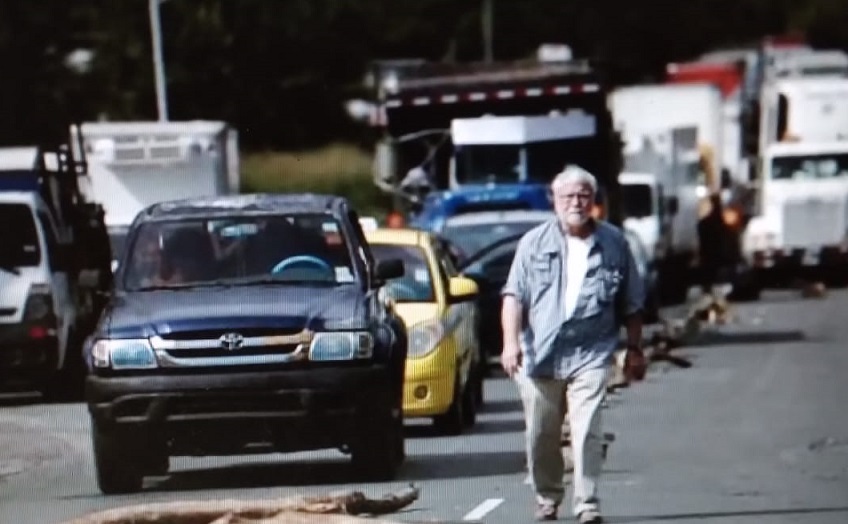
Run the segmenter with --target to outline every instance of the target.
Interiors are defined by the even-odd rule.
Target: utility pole
[[[494,60],[493,51],[493,0],[483,0],[482,13],[482,30],[484,53],[484,62],[490,63]]]
[[[165,82],[165,75],[162,49],[161,28],[159,6],[163,0],[149,0],[149,8],[154,68],[157,104],[159,121],[163,122],[168,121],[168,115],[167,100]]]

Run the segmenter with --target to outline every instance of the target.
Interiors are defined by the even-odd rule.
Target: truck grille
[[[161,337],[165,340],[172,340],[176,341],[181,340],[185,341],[192,340],[217,340],[226,334],[235,332],[247,338],[254,337],[284,336],[300,334],[301,328],[282,329],[280,328],[250,328],[248,329],[223,329],[201,330],[181,331],[172,333],[162,334]]]
[[[804,200],[785,202],[783,218],[784,243],[785,247],[813,247],[837,245],[844,239],[846,231],[846,203],[837,201],[826,201],[818,199],[808,199]]]
[[[160,366],[170,368],[210,367],[223,366],[280,364],[304,360],[307,356],[309,346],[312,339],[312,333],[306,330],[289,333],[280,333],[280,329],[264,335],[260,330],[229,331],[213,330],[169,335],[152,337],[150,341]]]
[[[176,349],[166,350],[167,354],[177,358],[195,358],[218,357],[224,358],[238,356],[244,356],[273,355],[293,353],[297,348],[298,344],[290,344],[288,345],[280,345],[260,347],[253,347],[230,350],[219,347],[215,347],[194,349]]]

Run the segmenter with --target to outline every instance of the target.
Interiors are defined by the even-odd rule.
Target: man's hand
[[[518,344],[510,343],[504,345],[501,356],[501,363],[504,370],[511,379],[518,371],[522,362],[522,355],[520,347]]]
[[[628,346],[625,355],[623,370],[623,374],[628,381],[642,381],[645,377],[647,369],[647,362],[643,352],[639,346]]]

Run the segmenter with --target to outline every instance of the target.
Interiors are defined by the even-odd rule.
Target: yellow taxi
[[[388,281],[382,291],[405,322],[408,332],[408,352],[405,377],[403,408],[405,417],[432,417],[438,431],[448,434],[458,434],[475,423],[477,406],[482,399],[481,358],[476,326],[479,319],[477,298],[478,288],[475,281],[459,275],[443,245],[434,234],[419,230],[386,228],[366,231],[365,235],[376,260],[396,258],[404,262],[405,272],[404,277]]]

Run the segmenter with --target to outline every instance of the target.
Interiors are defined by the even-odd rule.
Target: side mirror
[[[454,302],[461,302],[475,298],[479,292],[479,287],[475,281],[466,277],[454,277],[449,279],[449,301]]]
[[[667,203],[667,209],[669,216],[673,216],[677,214],[679,210],[679,202],[677,196],[669,196]]]
[[[403,261],[399,259],[386,259],[378,261],[375,270],[375,276],[378,280],[383,281],[402,277],[405,272]]]

